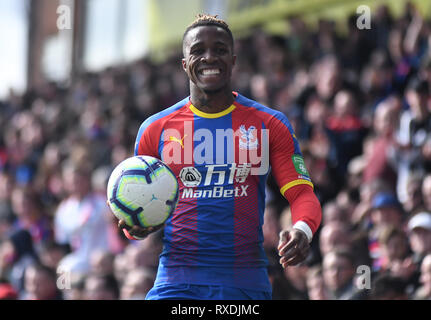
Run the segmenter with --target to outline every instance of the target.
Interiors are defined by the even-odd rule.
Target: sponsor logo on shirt
[[[182,198],[223,198],[247,196],[247,190],[250,185],[243,185],[250,173],[253,166],[249,163],[239,164],[233,163],[231,164],[224,164],[206,165],[204,168],[204,172],[202,174],[196,167],[185,167],[181,169],[179,176],[180,180],[186,188],[183,189]],[[234,187],[233,188],[234,182],[241,184]],[[195,189],[194,187],[200,187]]]
[[[292,161],[294,165],[295,169],[297,173],[303,176],[309,176],[309,174],[306,168],[304,160],[300,155],[296,155],[296,154],[292,156]]]

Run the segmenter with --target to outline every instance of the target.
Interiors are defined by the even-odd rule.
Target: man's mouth
[[[200,75],[207,76],[217,75],[221,73],[221,70],[218,68],[205,68],[207,69],[202,69],[198,72]]]

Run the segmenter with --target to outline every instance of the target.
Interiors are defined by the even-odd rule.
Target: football
[[[156,226],[164,223],[175,210],[179,196],[179,188],[177,180],[174,174],[169,167],[160,160],[150,156],[135,156],[127,159],[118,164],[112,172],[109,178],[107,186],[107,197],[110,208],[115,216],[119,219],[125,221],[127,225],[132,226],[136,225],[142,227]]]

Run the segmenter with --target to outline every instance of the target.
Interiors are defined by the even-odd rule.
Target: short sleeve
[[[160,157],[158,150],[159,138],[161,133],[157,125],[152,121],[152,116],[142,123],[139,129],[135,142],[134,155],[146,155],[158,158]]]

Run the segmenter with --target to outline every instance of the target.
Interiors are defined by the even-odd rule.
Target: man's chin
[[[203,85],[201,87],[200,85],[200,90],[206,94],[211,94],[211,95],[223,92],[226,88],[228,86],[224,85],[206,85],[208,86]]]
[[[222,92],[224,88],[202,88],[201,90],[206,94],[208,95],[212,95]]]

